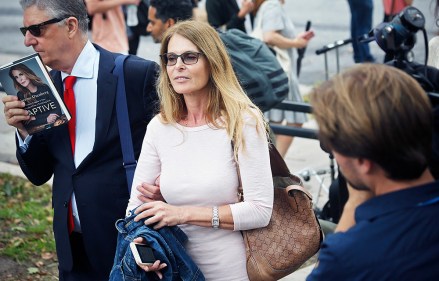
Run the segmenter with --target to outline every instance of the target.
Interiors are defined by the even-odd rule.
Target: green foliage
[[[19,262],[35,262],[47,255],[54,257],[55,249],[54,239],[52,229],[53,211],[51,205],[51,188],[48,184],[38,187],[33,185],[25,179],[19,177],[15,177],[4,173],[0,173],[0,255],[4,256],[8,256]]]

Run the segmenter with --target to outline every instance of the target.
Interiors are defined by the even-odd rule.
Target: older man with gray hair
[[[17,158],[24,173],[30,181],[36,185],[40,185],[46,182],[53,176],[53,201],[54,215],[53,226],[59,263],[59,280],[95,281],[108,279],[115,252],[117,233],[114,223],[119,218],[124,216],[129,197],[126,177],[124,169],[115,106],[118,78],[113,72],[118,54],[111,53],[88,41],[87,28],[88,22],[87,11],[83,1],[73,0],[20,0],[24,12],[22,32],[24,36],[24,44],[38,52],[44,63],[54,70],[51,73],[55,85],[61,94],[65,88],[64,100],[72,116],[68,124],[32,135],[27,132],[22,122],[31,118],[24,108],[24,102],[20,101],[14,96],[7,96],[2,99],[7,123],[16,128],[17,150]],[[128,111],[135,156],[139,156],[143,138],[148,123],[155,113],[158,99],[155,88],[157,67],[155,63],[132,56],[126,60],[124,69]]]

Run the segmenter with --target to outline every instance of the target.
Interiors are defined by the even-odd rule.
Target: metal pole
[[[338,74],[340,72],[340,68],[339,55],[339,48],[334,49],[336,50],[336,66],[337,68],[336,69]]]
[[[327,53],[325,51],[324,55],[325,69],[325,79],[328,80],[329,80],[329,76],[328,63]]]

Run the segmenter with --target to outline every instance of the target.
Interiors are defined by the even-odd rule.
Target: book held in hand
[[[31,117],[29,121],[22,122],[29,134],[33,134],[37,132],[67,123],[71,117],[56,88],[53,83],[52,79],[46,67],[37,53],[31,55],[5,65],[0,67],[0,82],[5,91],[9,95],[15,95],[21,100],[25,102],[25,108]]]

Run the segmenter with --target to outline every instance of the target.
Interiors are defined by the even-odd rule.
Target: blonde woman
[[[165,201],[154,201],[143,204],[136,211],[136,221],[147,217],[144,224],[158,228],[177,225],[189,236],[185,249],[201,270],[207,280],[247,280],[245,246],[240,230],[264,227],[270,220],[273,201],[273,185],[270,167],[266,130],[267,126],[261,113],[242,90],[234,73],[228,54],[216,31],[206,23],[187,21],[172,26],[164,35],[161,48],[161,71],[157,87],[160,99],[160,112],[149,124],[134,178],[133,187],[145,182],[153,186],[160,175],[160,191]],[[133,188],[127,210],[131,210],[143,203],[138,197],[143,195]],[[237,191],[239,185],[238,168],[246,200],[239,202]],[[147,271],[166,270],[165,265],[156,263],[152,266],[140,266]]]

